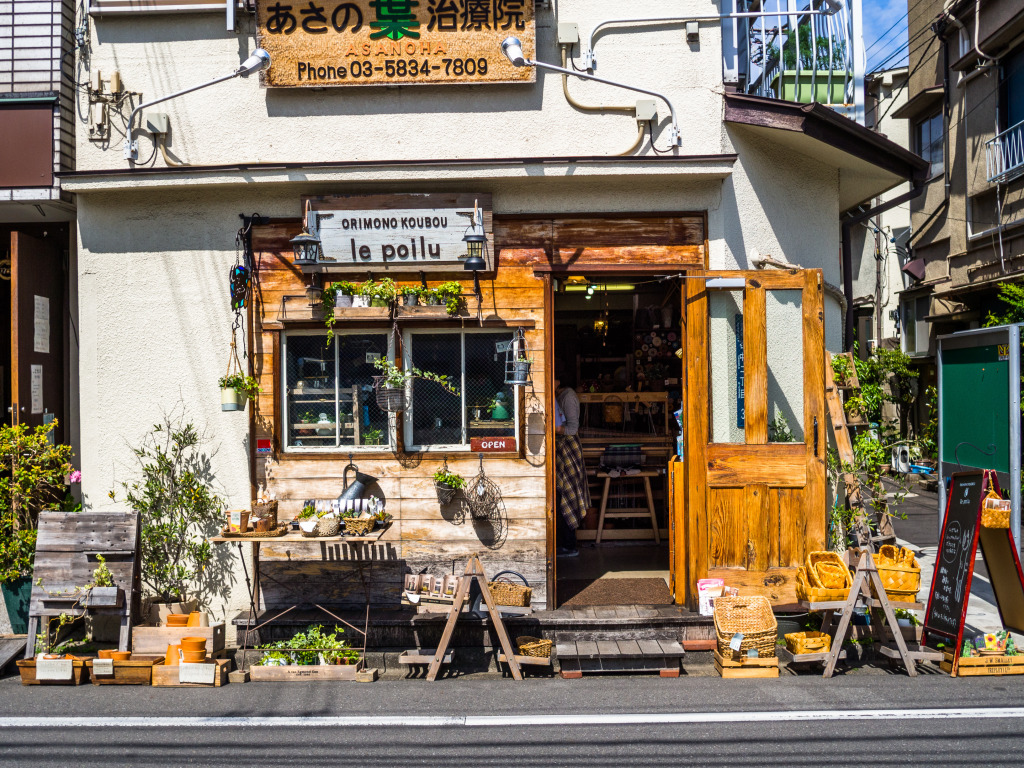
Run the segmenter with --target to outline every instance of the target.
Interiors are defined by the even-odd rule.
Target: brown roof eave
[[[924,159],[881,135],[818,103],[802,104],[739,93],[725,93],[725,122],[799,132],[910,181],[923,181],[927,178],[929,165]]]

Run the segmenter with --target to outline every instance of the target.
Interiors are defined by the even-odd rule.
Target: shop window
[[[803,322],[802,293],[799,289],[766,290],[765,298],[766,320],[767,400],[768,442],[804,442],[804,372],[802,347]]]
[[[712,408],[711,427],[712,443],[745,443],[745,438],[743,320],[743,290],[714,290],[709,292],[709,339],[710,355],[709,378]]]
[[[377,374],[373,359],[390,354],[388,333],[338,332],[330,344],[325,333],[309,332],[292,332],[283,337],[285,438],[287,450],[380,450],[391,447],[391,432],[387,414],[377,406],[373,390],[373,376]]]
[[[413,379],[410,405],[404,413],[405,440],[408,450],[467,450],[473,437],[515,437],[519,435],[518,394],[515,387],[505,384],[505,354],[496,350],[496,343],[510,341],[512,332],[472,332],[428,330],[406,332],[403,365],[447,376],[457,385],[459,396],[453,395],[434,382],[418,379]]]
[[[944,168],[943,147],[943,126],[942,113],[938,112],[915,125],[915,149],[920,156],[930,163],[929,176],[935,176],[942,173]]]
[[[1024,47],[1002,60],[1001,66],[1003,77],[1001,84],[1001,130],[1005,130],[1024,123]],[[1023,126],[1016,132],[1024,132]]]

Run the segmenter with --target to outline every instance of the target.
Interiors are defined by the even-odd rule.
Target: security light
[[[682,146],[682,141],[675,110],[668,98],[657,92],[597,77],[588,73],[575,71],[539,61],[526,58],[523,52],[521,40],[514,37],[508,37],[501,44],[501,51],[515,67],[531,66],[577,77],[581,79],[590,80],[657,97],[663,100],[668,105],[672,118],[670,138],[672,146]]]
[[[270,66],[271,60],[270,54],[265,49],[257,48],[235,71],[230,74],[212,80],[139,105],[131,113],[127,122],[126,137],[124,145],[124,158],[135,162],[138,158],[138,141],[133,139],[133,131],[132,126],[137,113],[146,108],[236,77],[247,77],[255,72],[265,70]]]

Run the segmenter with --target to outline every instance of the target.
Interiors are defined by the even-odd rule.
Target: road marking
[[[943,720],[972,719],[1024,719],[1024,707],[984,708],[778,711],[673,713],[651,713],[465,716],[367,716],[305,717],[270,716],[262,717],[72,717],[9,717],[0,719],[0,728],[58,728],[77,727],[100,728],[106,727],[131,728],[221,728],[254,727],[266,728],[377,727],[401,728],[420,727],[535,727],[575,725],[592,726],[684,724],[860,720],[938,719]]]

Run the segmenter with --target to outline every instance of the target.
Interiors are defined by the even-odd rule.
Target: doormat
[[[673,604],[672,596],[664,579],[660,578],[603,578],[595,580],[582,580],[570,579],[558,581],[558,595],[561,599],[560,607],[608,606],[627,605],[668,605]]]

